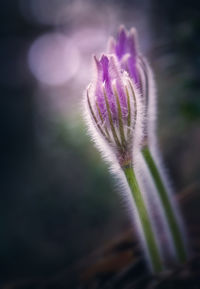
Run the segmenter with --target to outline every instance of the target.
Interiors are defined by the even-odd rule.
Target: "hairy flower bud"
[[[156,110],[156,98],[155,85],[152,71],[147,61],[141,53],[138,46],[137,33],[135,28],[131,28],[129,32],[122,25],[119,30],[118,36],[116,40],[111,37],[109,41],[108,49],[109,53],[113,53],[116,57],[118,61],[121,68],[126,71],[138,89],[140,93],[140,99],[142,103],[145,119],[143,123],[143,136],[142,145],[145,146],[147,141],[151,141],[152,135],[154,135],[155,126]]]
[[[108,47],[109,53],[115,54],[120,64],[121,68],[128,72],[129,75],[136,85],[137,85],[141,92],[142,98],[143,96],[144,101],[147,101],[148,95],[146,90],[147,86],[148,79],[147,75],[148,73],[148,69],[146,61],[139,51],[137,37],[137,31],[133,28],[128,32],[122,25],[119,30],[118,36],[116,40],[114,38],[110,38],[109,45],[109,49]]]
[[[90,116],[88,122],[92,122],[92,126],[104,140],[114,152],[114,153],[122,167],[124,165],[132,160],[132,150],[134,137],[137,130],[136,127],[136,123],[139,122],[139,117],[140,105],[136,102],[137,94],[139,93],[135,85],[126,72],[122,72],[114,55],[103,55],[99,61],[96,57],[94,57],[96,68],[96,78],[88,87],[86,93],[86,106]]]

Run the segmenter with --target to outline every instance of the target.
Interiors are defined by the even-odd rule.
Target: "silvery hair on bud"
[[[89,134],[99,151],[100,151],[103,158],[109,164],[111,171],[115,174],[120,170],[120,166],[116,157],[116,146],[109,143],[106,140],[100,132],[94,120],[88,105],[87,98],[87,93],[89,93],[91,104],[93,107],[93,111],[95,111],[95,92],[94,85],[97,80],[97,73],[95,73],[92,81],[88,86],[84,92],[82,109],[83,107],[83,116],[85,120]],[[134,103],[131,90],[129,86],[129,82],[132,85],[135,95],[137,109],[137,113],[135,122],[134,131],[132,131],[133,135],[132,143],[130,145],[132,148],[132,155],[133,161],[141,146],[141,142],[143,138],[144,130],[143,128],[144,124],[144,111],[139,90],[133,82],[128,75],[126,71],[123,71],[121,77],[123,81],[123,84],[127,85],[130,97],[131,107],[132,105],[131,114],[131,118],[135,120],[135,113],[134,115],[135,110],[133,109]],[[119,65],[114,55],[109,55],[115,58],[115,64],[121,72]]]

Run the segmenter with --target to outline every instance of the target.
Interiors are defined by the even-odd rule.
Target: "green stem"
[[[158,272],[162,271],[162,265],[161,260],[154,235],[150,221],[150,219],[145,205],[144,200],[139,187],[134,171],[132,166],[125,166],[127,167],[123,167],[123,170],[130,188],[136,207],[139,217],[147,247],[154,272]]]
[[[182,239],[182,235],[175,215],[169,197],[162,180],[161,176],[153,158],[149,149],[147,145],[142,149],[142,153],[148,167],[152,176],[158,192],[164,211],[169,227],[173,240],[177,256],[180,262],[184,262],[186,260],[187,256],[184,244]]]

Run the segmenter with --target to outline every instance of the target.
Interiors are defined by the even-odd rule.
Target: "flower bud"
[[[138,92],[137,88],[128,75],[126,71],[122,72],[114,55],[103,55],[99,61],[95,56],[94,58],[96,69],[96,78],[88,87],[86,93],[86,106],[89,117],[87,117],[91,129],[92,133],[96,141],[96,132],[101,136],[108,146],[114,153],[120,165],[124,166],[132,160],[132,153],[133,141],[135,137],[135,133],[137,132],[136,123],[139,122],[139,107],[140,107],[136,101]]]
[[[111,37],[109,41],[108,49],[109,53],[113,53],[116,57],[118,61],[121,68],[126,71],[140,92],[140,96],[143,108],[145,114],[144,133],[143,144],[145,144],[147,140],[148,135],[148,139],[154,129],[154,124],[156,112],[155,97],[155,86],[152,72],[148,63],[139,50],[136,30],[132,27],[129,32],[122,25],[119,30],[118,36],[116,40]],[[150,118],[148,117],[150,113]]]
[[[134,82],[139,89],[144,103],[148,105],[148,97],[149,79],[151,78],[150,73],[150,68],[147,62],[140,52],[138,47],[137,32],[135,28],[131,28],[130,31],[127,31],[124,26],[121,26],[119,30],[118,36],[116,40],[111,37],[109,42],[108,49],[109,53],[115,54],[120,64],[120,66],[123,70],[127,71],[130,77]]]

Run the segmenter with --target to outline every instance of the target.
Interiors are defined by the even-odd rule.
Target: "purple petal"
[[[109,60],[107,56],[103,55],[99,62],[95,57],[95,60],[97,64],[97,77],[95,93],[96,97],[96,101],[99,107],[101,113],[104,119],[105,119],[107,114],[106,111],[106,107],[104,93],[104,87],[106,92],[106,93],[111,111],[114,114],[116,114],[116,110],[114,102],[114,97],[111,86],[110,66]]]
[[[123,26],[121,26],[119,32],[118,37],[115,46],[115,53],[117,57],[121,64],[121,67],[128,72],[130,76],[137,85],[139,82],[137,67],[136,63],[137,63],[138,52],[137,51],[137,38],[135,29],[133,27],[128,33]],[[113,49],[114,42],[112,40],[112,46],[111,48]],[[129,57],[126,57],[128,53]],[[124,58],[125,60],[122,59]]]
[[[107,56],[103,55],[100,60],[101,67],[102,69],[103,75],[102,75],[103,77],[102,81],[106,83],[109,83],[110,81],[108,73],[108,67],[109,61]]]
[[[99,60],[98,60],[95,55],[94,58],[96,69],[96,76],[95,91],[95,95],[97,99],[96,100],[100,109],[102,115],[106,114],[105,113],[105,107],[104,96],[102,91],[103,75],[103,71],[102,66]]]
[[[137,70],[135,58],[131,55],[127,60],[127,66],[130,77],[133,79],[136,84],[138,84],[139,83],[138,70]]]
[[[120,27],[120,29],[116,45],[116,54],[119,60],[121,59],[126,52],[127,46],[127,41],[128,39],[127,34],[124,27],[122,27],[124,26]]]
[[[127,112],[127,105],[126,98],[125,94],[123,81],[122,79],[122,75],[120,69],[120,67],[118,67],[115,58],[112,56],[111,55],[110,62],[110,67],[112,78],[115,82],[116,87],[119,98],[120,104],[122,109],[122,113],[124,117],[125,116]],[[114,95],[114,101],[116,106],[116,98]],[[119,116],[115,117],[118,118],[118,117]]]
[[[136,62],[137,54],[137,39],[136,32],[134,28],[132,28],[129,33],[129,36],[127,42],[127,53],[128,51],[135,60]]]
[[[110,108],[113,115],[114,117],[116,114],[116,107],[115,98],[112,89],[112,82],[117,76],[117,69],[114,64],[111,56],[108,60],[108,57],[104,56],[102,56],[101,62],[102,60],[102,65],[104,72],[104,80],[106,93],[107,95]]]
[[[113,88],[113,84],[114,82],[119,98],[120,103],[122,110],[122,114],[125,118],[127,114],[127,106],[123,83],[122,76],[120,69],[114,56],[107,56],[103,55],[99,62],[95,57],[95,61],[97,66],[97,77],[95,89],[95,97],[102,116],[104,120],[108,120],[108,115],[105,101],[104,90],[105,90],[109,105],[112,116],[113,121],[116,122],[118,121],[118,111],[116,101],[116,97]]]

